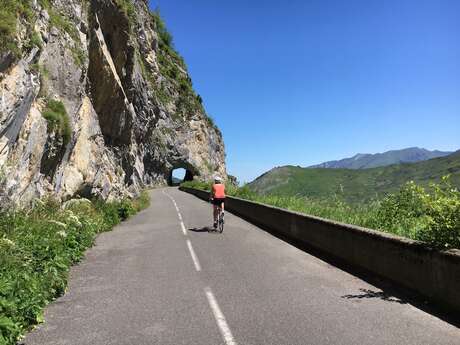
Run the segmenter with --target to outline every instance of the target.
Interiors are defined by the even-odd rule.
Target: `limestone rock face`
[[[147,0],[30,0],[29,6],[33,16],[17,18],[16,42],[20,56],[4,50],[0,52],[0,200],[2,204],[26,204],[35,198],[50,195],[64,200],[77,196],[97,196],[108,199],[137,194],[145,186],[166,184],[171,181],[171,171],[176,168],[186,168],[186,178],[210,179],[216,173],[226,178],[225,153],[222,135],[207,115],[201,103],[201,97],[194,92],[184,61],[173,48],[170,37],[158,15],[149,11]]]

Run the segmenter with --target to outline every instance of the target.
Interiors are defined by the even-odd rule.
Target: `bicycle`
[[[219,205],[218,207],[218,217],[217,228],[220,233],[222,233],[224,229],[224,222],[225,224],[224,217],[224,213],[221,207]]]
[[[224,229],[224,222],[225,224],[224,216],[224,212],[222,209],[221,205],[217,205],[218,211],[217,223],[217,227],[213,229],[215,229],[215,231],[220,231],[218,232],[222,233]],[[212,198],[210,201],[212,202]]]

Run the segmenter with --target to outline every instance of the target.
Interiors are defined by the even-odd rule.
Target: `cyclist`
[[[222,216],[224,212],[225,192],[225,185],[224,185],[222,180],[219,176],[215,176],[214,180],[214,184],[212,186],[210,196],[211,203],[213,204],[213,210],[214,228],[217,228],[217,222],[219,211],[219,206],[222,210]]]

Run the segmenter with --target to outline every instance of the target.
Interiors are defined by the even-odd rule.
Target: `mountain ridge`
[[[434,158],[443,157],[453,153],[449,151],[429,150],[417,147],[411,147],[397,150],[391,150],[380,153],[373,154],[365,153],[358,153],[354,156],[337,160],[328,161],[307,167],[310,168],[321,168],[336,169],[340,168],[351,169],[366,169],[403,163],[412,163],[426,160]]]

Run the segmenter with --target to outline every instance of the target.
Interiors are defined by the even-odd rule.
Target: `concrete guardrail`
[[[339,259],[350,265],[364,269],[387,279],[406,288],[410,289],[424,296],[446,309],[456,312],[460,312],[460,250],[439,251],[430,249],[420,242],[373,230],[306,215],[234,197],[226,197],[226,210],[254,224],[280,234],[292,240],[298,241]],[[181,186],[181,190],[192,194],[204,200],[208,200],[209,192]]]

